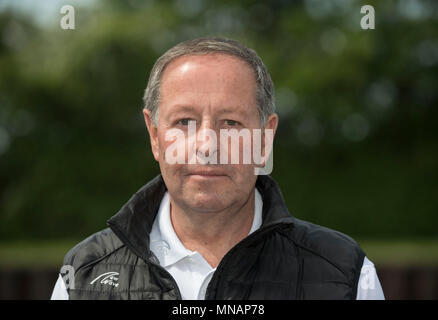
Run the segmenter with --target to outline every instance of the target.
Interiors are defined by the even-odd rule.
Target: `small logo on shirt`
[[[100,275],[92,281],[91,280],[90,285],[94,284],[95,282],[100,280],[100,283],[103,284],[109,285],[117,288],[119,284],[118,281],[119,272],[108,272]]]

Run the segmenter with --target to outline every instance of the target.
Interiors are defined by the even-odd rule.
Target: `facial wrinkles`
[[[164,107],[164,112],[160,112],[160,128],[162,139],[164,140],[164,132],[172,127],[174,121],[169,118],[175,105],[185,105],[193,108],[193,111],[187,112],[187,118],[192,118],[197,121],[197,131],[201,129],[213,129],[219,138],[220,121],[226,119],[239,109],[252,107],[252,103],[248,104],[251,100],[255,100],[255,94],[250,86],[241,86],[242,82],[247,83],[245,72],[250,72],[253,77],[251,70],[243,70],[241,75],[227,72],[217,67],[216,63],[221,63],[221,56],[212,61],[199,60],[195,61],[186,61],[179,65],[170,65],[163,76],[162,89],[165,93],[162,97],[162,105],[159,107]],[[244,116],[247,112],[244,110],[240,110],[240,118],[248,119],[250,115]],[[232,112],[222,113],[224,109],[230,109]],[[168,141],[163,141],[163,146],[172,143]],[[202,139],[202,132],[196,134]],[[221,141],[217,141],[218,148]],[[235,65],[236,69],[242,66]],[[230,65],[228,60],[228,69],[230,69]],[[193,140],[186,142],[193,143]],[[250,123],[249,127],[254,127]],[[172,117],[175,118],[175,112]],[[239,87],[239,91],[235,90]]]

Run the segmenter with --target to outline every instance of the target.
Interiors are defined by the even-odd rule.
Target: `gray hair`
[[[155,63],[151,71],[143,99],[144,103],[144,108],[150,110],[153,123],[156,125],[158,117],[158,109],[160,97],[160,88],[162,75],[167,65],[176,58],[189,55],[203,55],[217,53],[222,53],[238,57],[249,64],[254,72],[257,84],[256,99],[259,112],[261,124],[263,128],[269,116],[275,112],[274,91],[274,85],[266,67],[255,51],[234,40],[222,38],[199,38],[182,42],[165,52]]]

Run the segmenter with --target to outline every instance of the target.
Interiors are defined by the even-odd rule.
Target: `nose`
[[[197,133],[196,142],[196,152],[198,159],[199,163],[205,164],[209,163],[216,164],[217,162],[217,139],[218,135],[214,125],[214,121],[208,119],[204,119],[201,123]]]

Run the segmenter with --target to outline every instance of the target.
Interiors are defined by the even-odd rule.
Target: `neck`
[[[222,258],[230,249],[247,236],[251,229],[253,223],[255,207],[255,194],[253,190],[247,200],[243,203],[237,204],[218,212],[200,212],[188,210],[184,210],[177,205],[170,195],[170,214],[173,227],[178,237],[185,247],[190,250],[199,252],[213,268],[217,267]]]

